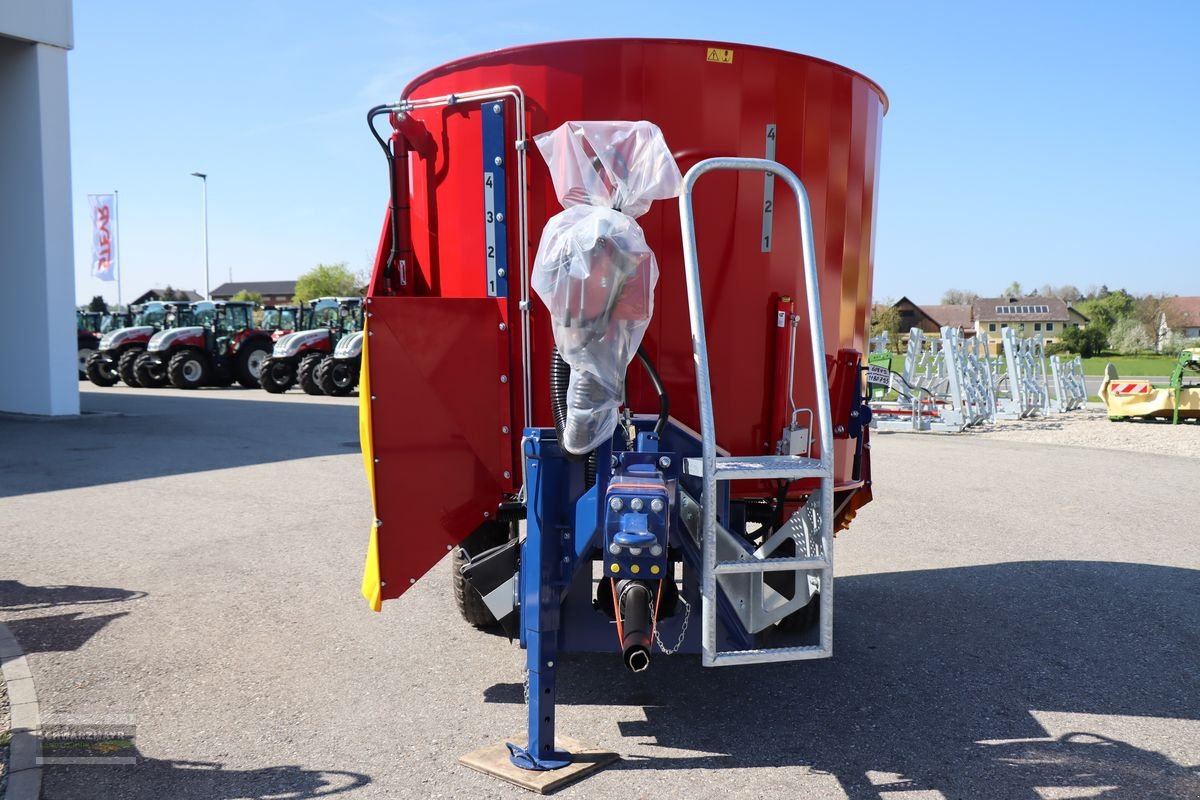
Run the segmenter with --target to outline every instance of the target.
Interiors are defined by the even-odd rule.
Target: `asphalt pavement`
[[[136,765],[49,765],[42,784],[46,800],[301,798],[528,797],[527,793],[457,765],[458,755],[517,735],[524,729],[520,650],[503,638],[473,631],[454,613],[446,561],[378,615],[357,594],[371,511],[359,453],[355,401],[235,390],[190,392],[84,389],[84,416],[64,421],[0,417],[0,615],[26,649],[45,720],[135,726]],[[695,657],[656,657],[648,673],[629,675],[616,655],[567,655],[559,672],[559,732],[621,754],[619,763],[558,794],[566,798],[995,798],[1029,800],[1053,797],[1200,798],[1200,548],[1191,496],[1200,482],[1200,460],[949,436],[889,434],[874,439],[875,500],[836,541],[835,656],[827,661],[703,670]]]

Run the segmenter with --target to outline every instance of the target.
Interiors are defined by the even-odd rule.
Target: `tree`
[[[873,309],[870,334],[873,339],[886,332],[891,345],[898,348],[900,327],[901,323],[899,311],[891,304],[876,304]]]
[[[231,297],[231,300],[236,301],[246,301],[256,303],[262,303],[262,293],[252,293],[245,290],[241,290]]]
[[[182,290],[175,290],[169,283],[162,291],[158,292],[159,296],[162,301],[183,301],[188,300],[187,294]]]
[[[1022,297],[1022,288],[1020,282],[1014,280],[1000,295],[1004,297]]]
[[[1110,349],[1117,353],[1128,354],[1154,350],[1155,337],[1151,335],[1146,326],[1134,317],[1125,317],[1117,321],[1110,332],[1108,338],[1108,342]]]
[[[1068,284],[1054,289],[1051,295],[1070,303],[1074,303],[1082,298],[1082,294],[1076,286]]]
[[[1135,309],[1135,303],[1134,298],[1122,289],[1112,292],[1107,291],[1107,287],[1101,287],[1105,293],[1086,300],[1077,305],[1078,310],[1089,319],[1088,327],[1100,329],[1106,338],[1118,321],[1124,318],[1133,316]]]
[[[88,306],[88,311],[104,313],[108,311],[107,305],[102,295],[96,295],[91,300]]]
[[[1070,351],[1077,353],[1084,358],[1090,358],[1101,353],[1107,342],[1107,334],[1098,328],[1089,326],[1088,328],[1069,327],[1063,332],[1061,340]]]
[[[345,262],[333,264],[320,264],[299,277],[296,287],[295,302],[304,303],[320,297],[335,296],[348,296],[354,294],[357,288],[356,276],[350,271]]]
[[[956,289],[949,289],[943,293],[941,300],[941,304],[946,305],[970,305],[979,299],[979,295],[970,291],[964,291]]]

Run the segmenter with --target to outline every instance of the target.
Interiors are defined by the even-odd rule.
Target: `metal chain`
[[[674,647],[669,649],[664,645],[658,631],[657,625],[654,626],[654,640],[661,652],[667,655],[673,655],[682,647],[690,618],[691,606],[683,596],[679,594],[678,599],[685,607],[685,616],[678,639]],[[653,600],[649,600],[652,621],[657,618]]]
[[[519,647],[516,651],[518,656],[518,661],[522,676],[523,692],[524,705],[528,706],[529,700],[529,674],[527,664],[527,652]]]

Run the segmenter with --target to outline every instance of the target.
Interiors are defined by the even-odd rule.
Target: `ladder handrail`
[[[699,178],[710,172],[728,170],[768,173],[782,179],[791,189],[796,198],[804,269],[807,306],[817,399],[817,422],[819,429],[819,459],[826,474],[821,480],[821,500],[819,512],[824,520],[832,520],[833,435],[817,267],[809,200],[803,184],[791,170],[776,161],[756,158],[716,157],[700,161],[686,173],[679,203],[685,273],[700,417],[703,475],[701,511],[703,570],[701,592],[707,602],[716,603],[716,438],[707,347],[703,314],[692,191]],[[702,637],[703,659],[709,664],[717,653],[715,617],[703,616]],[[832,586],[822,586],[822,604],[825,609],[832,604]],[[822,615],[822,628],[828,618],[831,627],[831,618],[826,610]],[[824,542],[827,555],[831,543]]]

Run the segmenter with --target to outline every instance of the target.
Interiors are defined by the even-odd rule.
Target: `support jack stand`
[[[509,747],[505,742],[492,745],[459,757],[460,763],[477,771],[539,794],[549,794],[613,763],[620,758],[617,754],[582,744],[568,737],[557,736],[556,745],[570,760],[560,768],[540,770],[520,768],[514,764]],[[509,741],[522,741],[521,737],[514,737]]]

